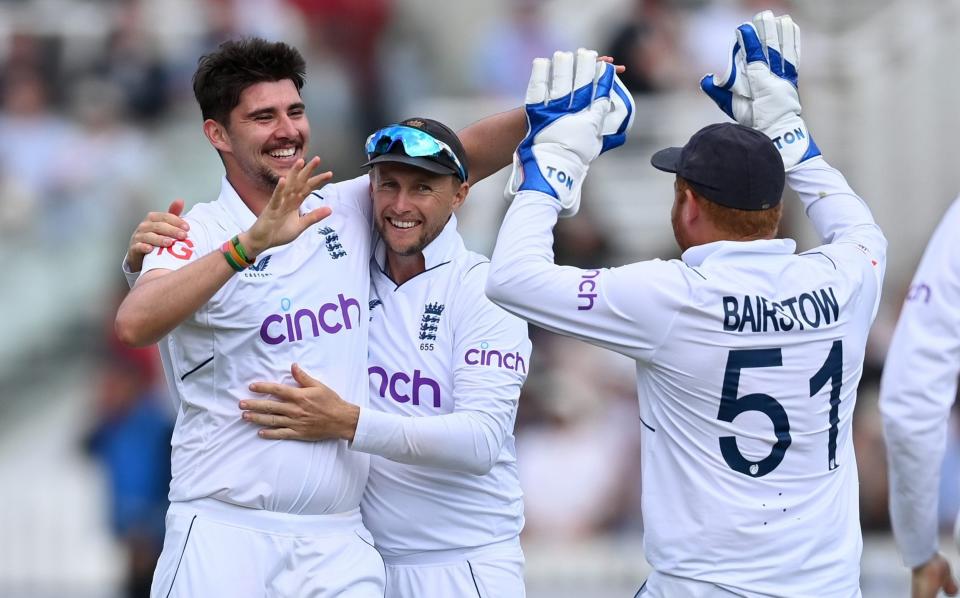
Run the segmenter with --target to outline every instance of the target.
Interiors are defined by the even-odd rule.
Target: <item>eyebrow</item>
[[[272,107],[264,107],[266,108],[257,109],[247,113],[246,118],[254,118],[260,115],[266,115],[273,114],[277,111]],[[289,105],[287,108],[287,112],[295,110],[304,110],[306,105],[302,102],[298,102]]]

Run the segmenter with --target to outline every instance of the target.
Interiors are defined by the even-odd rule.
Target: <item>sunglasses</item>
[[[378,130],[368,137],[365,147],[368,159],[372,159],[376,157],[390,152],[397,142],[401,143],[405,154],[411,157],[438,157],[442,155],[452,160],[462,181],[467,181],[466,172],[461,162],[448,144],[438,140],[422,130],[412,127],[401,125],[392,125]]]

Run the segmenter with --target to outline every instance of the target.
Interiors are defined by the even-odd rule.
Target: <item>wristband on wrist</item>
[[[239,239],[239,235],[235,235],[230,241],[230,242],[235,249],[237,253],[244,263],[248,265],[253,265],[255,262],[255,256],[249,256],[246,250],[241,243]]]
[[[226,241],[221,247],[221,251],[230,267],[236,272],[240,272],[246,269],[245,261],[242,260],[230,241]]]

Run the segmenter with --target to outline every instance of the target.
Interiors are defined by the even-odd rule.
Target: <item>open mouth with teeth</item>
[[[403,220],[386,217],[386,221],[394,228],[404,230],[413,228],[419,225],[421,222],[414,220]]]
[[[287,162],[296,158],[298,151],[298,147],[287,147],[285,148],[277,148],[267,151],[267,155],[276,160]]]

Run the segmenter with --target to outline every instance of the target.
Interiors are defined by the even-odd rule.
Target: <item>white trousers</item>
[[[673,576],[654,571],[636,594],[634,598],[744,598],[744,594],[733,592],[711,583]],[[751,598],[760,595],[750,594]],[[785,585],[790,580],[784,580]],[[857,597],[861,596],[858,590]]]
[[[524,558],[518,539],[483,548],[429,552],[398,558],[385,558],[387,579],[386,598],[525,598],[524,573]]]
[[[153,579],[151,598],[333,598],[383,598],[385,574],[383,562],[360,518],[359,510],[334,515],[295,515],[242,508],[211,499],[172,503],[167,515],[164,545]]]

